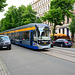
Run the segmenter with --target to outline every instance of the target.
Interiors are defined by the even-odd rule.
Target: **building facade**
[[[50,4],[51,0],[33,0],[31,4],[32,5],[32,9],[36,11],[37,13],[36,17],[37,16],[40,17],[40,16],[44,16],[44,13],[50,9],[49,6],[50,8]],[[69,29],[69,25],[71,22],[71,18],[69,18],[66,16],[64,16],[65,20],[66,21],[61,22],[64,24],[62,26],[58,25],[56,28],[56,33],[60,33],[65,34],[71,38],[71,33]],[[50,32],[52,33],[53,28],[53,24],[48,22],[47,20],[45,23],[44,21],[44,23],[49,25],[50,27]],[[75,13],[75,5],[74,3],[73,8],[74,9],[73,13]]]
[[[50,0],[33,0],[32,4],[31,2],[32,8],[32,9],[36,11],[37,13],[37,15],[35,16],[41,17],[39,16],[44,16],[44,13],[49,10],[50,4]]]

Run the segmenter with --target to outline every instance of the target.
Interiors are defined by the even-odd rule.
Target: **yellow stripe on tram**
[[[15,32],[19,32],[23,31],[34,30],[36,28],[34,27],[28,27],[30,28],[19,29],[20,30],[15,30]]]
[[[36,28],[34,27],[28,27],[30,28],[25,28],[17,30],[6,32],[0,33],[0,34],[4,34],[11,33],[24,31],[33,30]]]

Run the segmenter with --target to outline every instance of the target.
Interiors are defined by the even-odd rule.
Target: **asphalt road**
[[[0,50],[0,56],[7,68],[7,70],[5,71],[10,72],[11,75],[75,75],[75,63],[74,63],[64,60],[54,57],[53,57],[49,55],[43,54],[39,51],[36,51],[22,47],[14,45],[12,45],[12,49],[10,50]],[[49,48],[48,50],[50,50]]]

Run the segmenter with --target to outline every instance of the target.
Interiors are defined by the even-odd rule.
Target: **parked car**
[[[10,50],[11,50],[11,43],[9,37],[6,35],[0,35],[0,49],[5,48],[6,48]]]
[[[53,41],[53,46],[57,46],[64,47],[70,47],[74,44],[73,43],[71,40],[65,39],[58,39],[55,41]]]

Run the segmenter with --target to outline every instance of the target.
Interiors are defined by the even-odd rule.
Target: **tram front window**
[[[49,34],[48,31],[42,31],[44,32],[40,33],[41,37],[48,37]]]
[[[38,38],[42,38],[41,39],[45,38],[49,38],[49,34],[50,32],[48,28],[39,28],[38,34]]]

